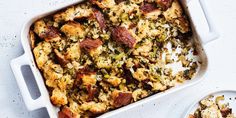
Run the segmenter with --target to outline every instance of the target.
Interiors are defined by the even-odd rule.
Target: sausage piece
[[[125,27],[115,27],[111,30],[112,36],[112,38],[118,43],[123,44],[130,48],[133,48],[135,46],[136,42],[136,40],[129,32]]]
[[[156,2],[163,10],[167,10],[172,4],[173,0],[156,0]]]
[[[60,39],[60,34],[58,30],[54,27],[49,26],[46,31],[45,34],[41,35],[40,37],[44,38],[46,41],[55,40]]]
[[[88,38],[80,42],[80,48],[84,49],[86,51],[90,52],[90,51],[95,49],[99,47],[99,46],[103,44],[103,42],[99,39],[95,39],[95,40]]]
[[[106,28],[106,26],[105,21],[106,23],[104,16],[99,10],[95,9],[92,11],[94,12],[94,16],[99,24],[99,25],[101,29],[101,30],[105,30]]]
[[[132,97],[132,93],[128,92],[119,92],[115,91],[113,92],[113,96],[114,104],[113,102],[114,107],[118,108],[119,107],[124,106],[130,103],[131,103]]]
[[[54,49],[55,55],[56,58],[60,65],[64,66],[70,62],[66,59],[65,59],[64,55],[61,54],[58,50]]]
[[[58,113],[58,118],[78,118],[78,115],[72,112],[69,108],[65,107],[60,111]]]
[[[99,93],[98,89],[94,86],[89,85],[86,87],[88,94],[87,102],[91,101],[96,97],[100,94]]]
[[[223,108],[225,109],[221,109],[220,111],[222,115],[222,117],[226,117],[230,114],[232,113],[232,109],[228,108]]]
[[[147,3],[143,5],[139,8],[145,13],[148,13],[153,11],[158,8],[153,4]]]

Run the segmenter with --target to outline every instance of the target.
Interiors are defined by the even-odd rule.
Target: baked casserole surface
[[[177,0],[89,0],[67,8],[49,16],[37,20],[31,27],[29,34],[31,45],[37,66],[42,73],[50,95],[51,102],[56,106],[61,107],[57,115],[61,118],[95,117],[104,113],[132,103],[149,96],[166,90],[193,78],[199,66],[198,59],[198,54],[192,42],[189,22],[180,5]]]

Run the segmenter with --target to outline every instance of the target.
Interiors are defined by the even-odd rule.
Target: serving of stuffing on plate
[[[193,113],[195,114],[191,114],[190,113],[189,118],[236,118],[232,112],[232,108],[230,108],[228,103],[222,103],[220,102],[225,100],[224,95],[220,95],[222,96],[217,96],[214,100],[214,96],[210,96],[205,99],[204,99],[199,102],[199,106],[195,112]]]
[[[58,114],[59,118],[95,117],[107,112],[132,103],[149,96],[163,91],[192,79],[196,73],[199,66],[198,59],[198,54],[192,42],[191,35],[192,34],[189,22],[181,7],[180,3],[176,0],[88,0],[60,11],[52,15],[37,20],[32,26],[29,33],[29,37],[31,41],[31,45],[37,66],[41,72],[43,76],[50,95],[51,102],[56,106],[61,107]]]

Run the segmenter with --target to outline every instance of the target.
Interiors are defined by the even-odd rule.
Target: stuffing
[[[91,7],[88,6],[88,4],[78,4],[80,5],[70,7],[65,10],[65,12],[61,12],[54,15],[53,18],[56,23],[60,23],[70,21],[74,21],[72,20],[77,19],[89,17],[92,15],[92,11]]]
[[[91,0],[89,1],[93,4],[96,4],[98,7],[102,9],[111,8],[116,4],[114,0],[99,0],[101,1],[95,0]]]
[[[158,17],[161,15],[162,11],[159,9],[155,9],[157,10],[154,10],[150,12],[144,14],[147,19],[155,20],[159,18]]]
[[[166,90],[167,87],[162,84],[159,82],[153,82],[153,86],[152,90],[155,91],[162,91]]]
[[[101,47],[103,43],[100,39],[95,39],[95,40],[87,38],[88,39],[84,39],[84,40],[80,42],[80,48],[85,50],[85,51],[89,52],[91,56],[98,56],[101,52]]]
[[[62,91],[56,88],[56,90],[55,88],[52,92],[52,95],[50,99],[51,99],[52,103],[57,106],[59,106],[66,105],[68,102],[66,95],[66,92],[64,91]]]
[[[81,105],[81,109],[85,111],[89,111],[95,114],[100,114],[105,112],[106,110],[106,105],[103,103],[88,102],[85,103]]]
[[[103,51],[103,48],[101,44],[100,46],[93,50],[89,51],[90,56],[95,58],[99,56]]]
[[[191,30],[190,29],[190,28],[188,20],[184,17],[181,17],[177,18],[174,22],[175,24],[178,28],[181,33],[186,33]]]
[[[138,89],[134,91],[133,90],[132,96],[135,102],[136,101],[140,99],[148,96],[148,94],[146,90]]]
[[[53,63],[50,59],[45,65],[45,67],[43,69],[43,74],[46,80],[46,85],[50,87],[56,87],[57,85],[57,80],[58,80],[63,77],[63,69],[60,65]]]
[[[65,12],[61,12],[54,15],[53,18],[55,22],[59,23],[67,21],[72,21],[74,19],[75,15],[75,7],[73,6],[71,7],[66,9]]]
[[[172,23],[179,28],[180,32],[185,33],[191,30],[190,29],[190,28],[188,20],[187,20],[183,14],[183,10],[182,10],[181,6],[178,1],[175,0],[172,4],[172,6],[167,10],[166,10],[163,14],[166,20]]]
[[[35,22],[34,25],[34,31],[39,37],[44,38],[45,33],[47,29],[47,27],[44,21],[43,20],[39,20]]]
[[[133,51],[133,55],[139,55],[148,56],[150,51],[152,50],[152,45],[153,45],[151,41],[150,40],[146,40],[143,44]]]
[[[96,74],[95,73],[91,73],[87,75],[81,75],[83,85],[95,85],[97,81]]]
[[[146,74],[147,70],[144,68],[139,68],[136,70],[137,71],[133,73],[133,76],[136,80],[141,81],[147,79],[147,72]]]
[[[121,82],[122,78],[119,78],[115,76],[109,76],[109,77],[106,81],[111,84],[115,87],[119,86],[119,85]]]
[[[93,14],[99,24],[100,28],[102,31],[106,30],[107,26],[106,25],[106,21],[103,14],[99,11],[99,10],[95,9],[93,10]]]
[[[97,86],[93,85],[87,85],[86,88],[88,93],[87,102],[92,101],[99,95],[99,88],[98,90]]]
[[[133,66],[134,66],[133,60],[134,59],[130,58],[128,59],[127,59],[126,63],[126,67],[131,68]]]
[[[37,65],[39,69],[42,69],[44,65],[49,59],[49,55],[52,51],[52,48],[50,43],[46,42],[40,42],[33,50],[33,52],[35,56]]]
[[[54,51],[57,61],[61,64],[59,65],[64,66],[68,64],[70,62],[66,59],[65,59],[64,55],[60,52],[58,50],[54,49]]]
[[[171,7],[164,12],[163,13],[163,14],[167,21],[170,21],[177,18],[181,17],[183,13],[183,11],[179,3],[180,2],[177,2],[176,0],[172,3]]]
[[[73,84],[73,80],[71,76],[72,75],[67,74],[65,75],[59,79],[58,78],[57,84],[58,82],[58,87],[62,90],[67,90],[65,89],[71,88],[71,87]]]
[[[129,0],[134,3],[139,4],[144,2],[144,0]]]
[[[35,47],[35,45],[36,37],[33,31],[31,30],[30,29],[29,36],[31,47],[33,50]]]
[[[204,118],[222,118],[221,114],[219,110],[217,110],[217,106],[214,106],[207,108],[201,112],[201,117]]]
[[[81,24],[75,22],[71,22],[71,21],[62,26],[60,30],[64,33],[65,33],[66,36],[74,40],[78,40],[78,38],[83,38],[85,37],[85,33],[84,28]]]
[[[58,117],[61,118],[80,118],[78,114],[71,111],[70,108],[66,107],[65,107],[60,111],[58,113]]]
[[[125,27],[116,27],[114,28],[113,28],[111,32],[112,32],[112,36],[114,40],[118,43],[123,44],[130,48],[133,48],[135,46],[136,42],[136,40],[129,32]]]
[[[220,95],[215,97],[213,96],[209,96],[206,98],[205,98],[199,102],[199,107],[197,109],[194,113],[195,114],[190,114],[188,118],[235,118],[234,114],[232,113],[232,109],[230,108],[228,103],[223,102],[221,102],[225,100],[224,95]]]
[[[111,65],[112,62],[110,58],[106,58],[102,56],[98,56],[100,57],[97,57],[96,62],[97,67],[100,68],[111,68],[112,64]]]
[[[81,54],[80,48],[78,43],[74,43],[70,45],[71,46],[67,48],[66,51],[65,55],[65,59],[70,60],[74,61],[72,60],[78,60],[80,57],[80,52]]]
[[[74,19],[86,18],[91,16],[92,14],[92,7],[91,9],[90,5],[86,4],[80,4],[76,6],[75,9],[75,18]]]
[[[140,7],[141,12],[142,11],[144,15],[148,13],[152,12],[156,10],[159,10],[156,6],[155,4],[146,3],[144,4]],[[157,13],[156,15],[158,15]],[[159,15],[160,15],[160,14],[159,13]]]
[[[164,10],[168,9],[171,5],[173,1],[174,0],[156,0],[156,3]]]
[[[118,107],[120,107],[128,104],[132,101],[133,97],[132,99],[132,93],[130,92],[123,92],[116,90],[115,90],[112,92],[113,106],[117,108]]]
[[[158,25],[157,27],[155,23],[151,21],[151,22],[148,20],[139,20],[138,24],[137,25],[137,32],[138,32],[137,36],[142,39],[144,39],[150,37],[157,37],[161,35],[164,35],[164,33],[162,33],[162,31],[158,29]]]
[[[139,10],[139,6],[136,4],[125,4],[125,2],[123,2],[119,3],[119,4],[112,7],[107,15],[109,15],[109,18],[111,22],[112,20],[112,24],[116,24],[117,25],[120,21],[124,21],[126,22],[130,20],[128,19],[132,19],[137,18],[141,16],[141,11]]]
[[[128,1],[124,0],[88,0],[61,10],[53,14],[35,21],[32,25],[29,32],[29,38],[37,66],[42,73],[46,85],[49,91],[49,95],[52,103],[60,108],[57,117],[62,118],[66,117],[71,118],[84,118],[97,117],[106,112],[122,107],[140,100],[144,98],[167,90],[177,85],[184,83],[188,80],[193,79],[200,65],[199,61],[201,58],[194,59],[199,55],[191,56],[196,47],[194,45],[190,35],[186,33],[191,31],[188,20],[177,0],[132,0]],[[222,109],[220,114],[229,115],[231,109]],[[171,65],[178,64],[181,69],[177,69]],[[205,110],[206,113],[212,109]]]
[[[37,20],[34,26],[34,31],[38,36],[46,41],[57,41],[61,40],[60,34],[59,32],[55,27],[51,26],[47,26],[45,22],[43,20],[39,20],[38,22]]]

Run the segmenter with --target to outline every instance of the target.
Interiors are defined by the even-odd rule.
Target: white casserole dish
[[[36,16],[29,20],[24,26],[21,33],[21,42],[23,46],[25,53],[21,56],[11,61],[11,66],[17,82],[23,97],[26,106],[30,111],[45,107],[47,109],[48,113],[51,118],[57,118],[57,113],[59,109],[51,104],[49,95],[42,76],[36,65],[32,52],[28,35],[31,24],[38,19],[53,13],[61,9],[74,4],[83,1],[79,0],[69,4],[62,7],[57,7],[50,11]],[[188,81],[181,85],[172,88],[164,92],[159,93],[126,106],[113,111],[108,112],[99,117],[110,117],[116,114],[141,105],[153,100],[155,100],[161,97],[175,92],[179,90],[196,84],[202,80],[203,76],[206,72],[208,63],[206,55],[204,51],[203,45],[214,39],[218,37],[218,35],[215,29],[213,24],[210,19],[206,10],[206,7],[203,0],[180,0],[182,5],[190,19],[193,33],[193,39],[195,44],[196,44],[201,62],[200,68],[196,76],[192,80]],[[25,80],[21,71],[21,67],[25,65],[29,65],[36,80],[41,95],[39,98],[35,99],[32,98],[27,87]],[[204,20],[207,24],[209,29],[206,33],[198,29],[203,28],[201,23],[198,22],[199,17]],[[197,16],[194,14],[199,14],[201,11],[201,16]]]

